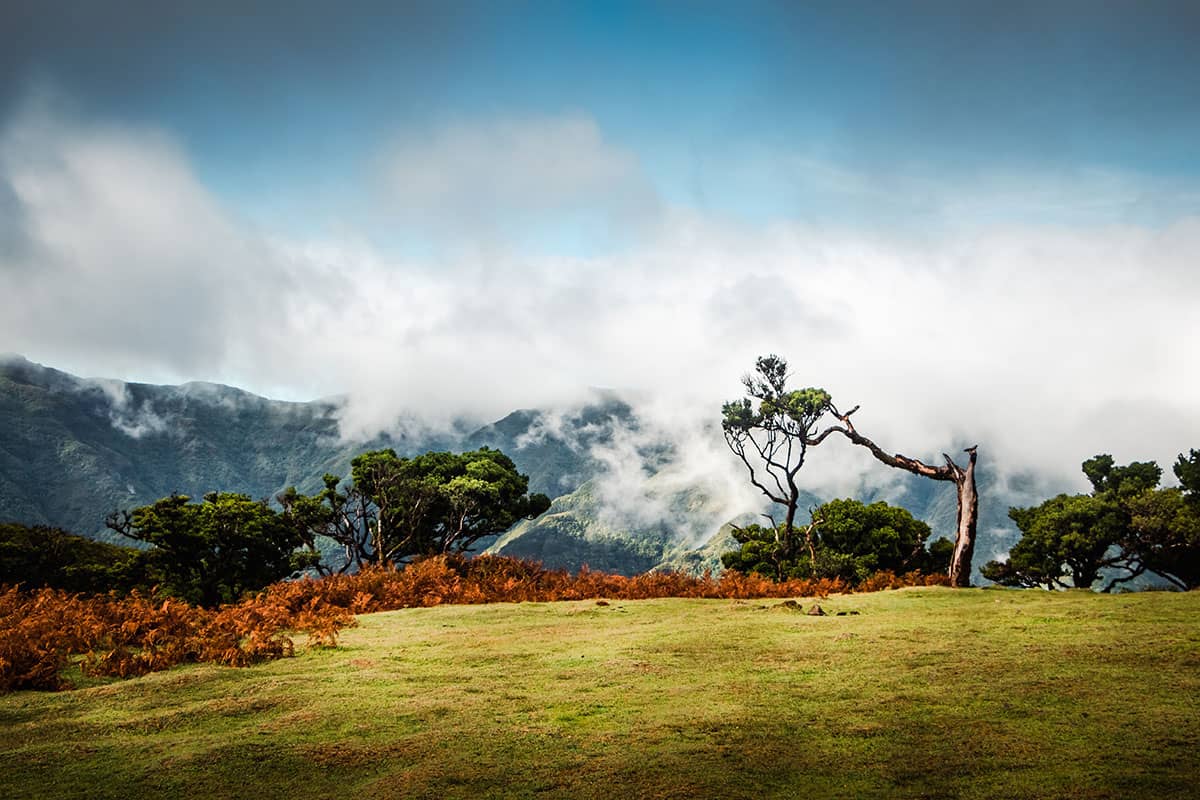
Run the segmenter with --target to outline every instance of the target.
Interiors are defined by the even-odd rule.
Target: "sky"
[[[734,396],[758,354],[787,356],[796,386],[822,385],[885,447],[923,456],[970,440],[1001,463],[1079,481],[1079,462],[1098,452],[1168,463],[1200,439],[1200,6],[1192,2],[603,3],[497,2],[73,2],[7,0],[0,8],[0,349],[81,375],[153,382],[218,381],[287,400],[346,394],[343,430],[351,436],[388,428],[400,417],[494,419],[517,407],[569,407],[596,386],[629,393],[665,428],[699,430]]]

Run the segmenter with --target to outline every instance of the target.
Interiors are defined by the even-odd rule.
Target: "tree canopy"
[[[779,537],[787,560],[793,557],[797,546],[794,522],[800,496],[796,478],[809,448],[820,444],[831,434],[837,432],[856,445],[867,448],[877,460],[889,466],[936,480],[953,482],[956,487],[957,512],[956,531],[948,571],[952,586],[969,586],[978,520],[978,495],[975,474],[978,446],[965,447],[968,458],[964,467],[943,452],[944,465],[932,465],[898,453],[890,453],[857,431],[851,418],[859,406],[841,414],[827,391],[815,388],[787,390],[788,362],[776,354],[756,359],[756,373],[742,378],[749,397],[723,404],[722,425],[727,444],[746,466],[752,483],[767,497],[787,510],[783,526],[778,526],[772,516],[772,537]],[[818,432],[818,424],[827,413],[837,422]],[[759,476],[756,467],[765,468],[766,477]]]
[[[308,498],[290,489],[278,498],[297,525],[307,530],[307,540],[320,533],[341,545],[346,555],[344,568],[401,563],[417,556],[467,551],[482,538],[501,533],[521,519],[535,517],[549,508],[550,500],[543,494],[528,494],[528,477],[518,472],[513,461],[501,451],[487,448],[462,453],[432,452],[410,458],[400,457],[391,449],[364,452],[352,460],[352,484],[342,491],[339,477],[326,474],[324,490]]]
[[[188,496],[175,494],[129,512],[115,512],[107,518],[108,527],[130,538],[153,546],[144,554],[148,572],[167,593],[207,607],[238,600],[244,593],[265,587],[312,564],[316,554],[299,550],[306,542],[283,515],[242,493],[207,493],[201,503],[192,503]]]
[[[984,567],[983,576],[1003,585],[1046,588],[1091,587],[1105,578],[1105,591],[1150,572],[1185,590],[1200,585],[1200,494],[1195,487],[1200,479],[1200,453],[1192,449],[1187,457],[1181,454],[1173,468],[1182,485],[1178,488],[1157,488],[1163,470],[1154,462],[1135,462],[1118,466],[1110,454],[1100,454],[1084,462],[1081,468],[1094,488],[1090,495],[1060,495],[1031,508],[1011,508],[1009,514],[1023,535],[1004,561],[991,561]]]
[[[815,435],[817,423],[830,407],[831,396],[820,388],[787,389],[788,365],[786,359],[773,354],[757,358],[755,372],[744,377],[742,381],[748,396],[725,403],[722,408],[722,428],[727,445],[747,468],[751,481],[768,499],[784,508],[785,517],[780,529],[781,545],[786,551],[785,558],[792,558],[795,547],[794,524],[801,493],[795,478],[804,463],[808,447],[818,444],[821,438]],[[772,529],[777,527],[772,517]]]
[[[1103,568],[1117,566],[1120,562],[1116,555],[1109,557],[1109,551],[1122,535],[1127,525],[1119,507],[1110,497],[1061,494],[1032,508],[1010,508],[1009,515],[1023,534],[1004,563],[990,562],[984,567],[983,576],[1001,584],[1027,587],[1090,586],[1097,581]]]
[[[740,543],[739,549],[721,555],[725,568],[760,574],[780,580],[791,578],[840,578],[856,584],[877,571],[887,570],[899,573],[911,571],[944,572],[948,565],[952,543],[940,538],[927,551],[925,545],[932,532],[927,524],[914,518],[906,509],[879,501],[868,505],[854,499],[839,499],[824,504],[812,510],[812,522],[803,530],[807,547],[787,549],[778,529],[752,525],[734,531],[734,539]]]
[[[113,590],[124,592],[146,583],[144,552],[130,547],[124,547],[79,536],[57,528],[42,526],[27,526],[15,523],[0,523],[0,584],[21,585],[26,588],[51,587],[74,592],[101,593]]]

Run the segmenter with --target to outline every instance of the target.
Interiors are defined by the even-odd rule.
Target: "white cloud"
[[[721,443],[703,432],[760,353],[777,352],[790,358],[798,383],[826,386],[844,407],[861,403],[858,426],[885,447],[926,458],[970,439],[988,460],[1074,477],[1081,459],[1109,450],[1120,460],[1156,458],[1163,462],[1200,441],[1200,374],[1192,366],[1200,339],[1200,216],[1161,226],[996,223],[906,235],[813,227],[796,222],[755,225],[680,209],[663,209],[634,245],[599,255],[568,257],[512,247],[422,259],[397,257],[358,240],[294,241],[267,238],[249,229],[200,183],[179,147],[155,131],[78,124],[33,108],[0,133],[0,176],[19,211],[19,230],[3,234],[22,246],[0,251],[0,339],[6,348],[58,366],[114,375],[217,379],[292,396],[348,393],[344,429],[360,435],[415,417],[439,425],[462,414],[491,419],[518,407],[569,404],[594,385],[634,391],[657,406],[653,415],[699,452],[693,464],[716,463]],[[392,175],[407,175],[411,213],[445,214],[474,204],[479,215],[514,212],[536,221],[562,207],[622,220],[625,186],[652,196],[633,158],[611,147],[587,121],[571,118],[455,132],[425,143],[409,142],[395,149]],[[814,477],[869,467],[832,447],[813,455],[806,472]],[[421,171],[460,159],[455,173]]]
[[[131,438],[138,439],[148,435],[156,435],[168,432],[170,426],[167,420],[157,413],[150,402],[146,401],[138,404],[131,396],[126,383],[113,379],[93,379],[82,381],[83,386],[98,388],[109,402],[109,418],[113,427]]]
[[[198,182],[179,147],[159,132],[115,126],[76,125],[54,113],[49,101],[35,101],[0,134],[0,184],[7,184],[22,223],[21,246],[0,255],[0,334],[16,349],[62,356],[71,364],[95,363],[125,374],[166,367],[179,376],[218,372],[242,322],[266,311],[281,273],[263,243],[243,229]]]
[[[726,522],[764,508],[766,501],[746,480],[741,466],[725,448],[717,422],[699,415],[673,416],[663,404],[649,403],[640,405],[637,429],[621,425],[611,437],[592,446],[592,455],[604,467],[595,480],[601,516],[614,529],[649,529],[659,525],[673,533],[681,543],[699,547]],[[650,460],[656,471],[647,468]]]
[[[494,242],[515,240],[560,244],[563,238],[623,240],[652,226],[660,213],[659,200],[634,154],[606,140],[593,119],[586,114],[454,124],[426,133],[408,131],[393,140],[378,158],[378,180],[385,207],[411,236]]]

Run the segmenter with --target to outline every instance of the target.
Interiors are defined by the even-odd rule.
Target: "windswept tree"
[[[790,553],[795,549],[794,522],[800,494],[795,480],[809,448],[822,443],[831,433],[840,433],[856,445],[865,447],[882,463],[920,476],[955,483],[957,503],[956,535],[948,572],[953,586],[969,586],[978,522],[978,495],[976,480],[977,445],[964,449],[968,459],[965,467],[943,453],[944,465],[931,464],[897,453],[889,453],[857,431],[850,417],[859,410],[859,405],[841,414],[826,390],[814,388],[787,391],[787,360],[777,355],[757,358],[756,373],[743,378],[749,397],[723,405],[723,430],[727,444],[749,469],[751,481],[764,495],[787,510],[782,528],[771,517],[774,530],[779,530],[785,552]],[[818,433],[819,425],[826,412],[838,421]]]
[[[927,464],[917,459],[897,453],[889,453],[856,430],[851,417],[861,407],[857,406],[842,414],[830,403],[830,413],[840,421],[841,425],[832,427],[828,432],[837,430],[853,443],[868,449],[876,459],[889,466],[935,480],[953,482],[956,488],[957,510],[956,531],[949,569],[950,584],[957,587],[969,587],[978,523],[978,495],[975,473],[977,458],[977,445],[966,448],[967,462],[965,466],[959,464],[947,454],[943,453],[944,464]]]
[[[375,512],[366,495],[351,486],[341,490],[341,476],[326,473],[323,478],[324,489],[312,495],[303,495],[293,485],[275,498],[283,509],[283,515],[310,551],[319,552],[318,536],[323,536],[341,548],[343,556],[336,572],[358,571],[371,562],[373,527]],[[313,567],[321,574],[326,575],[335,571],[319,557]]]
[[[774,354],[757,358],[755,373],[744,376],[742,381],[748,397],[724,403],[722,410],[722,427],[726,443],[748,470],[751,483],[769,499],[785,509],[782,526],[769,514],[764,515],[772,522],[772,535],[778,538],[779,557],[785,561],[793,558],[797,548],[795,522],[801,493],[796,478],[805,461],[808,448],[818,444],[825,436],[816,432],[819,421],[830,407],[830,395],[820,388],[787,389],[788,367],[786,359]]]

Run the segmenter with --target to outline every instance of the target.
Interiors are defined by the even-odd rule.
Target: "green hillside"
[[[530,491],[543,493],[552,498],[572,492],[600,470],[602,465],[592,456],[591,447],[608,441],[617,425],[636,425],[632,409],[625,403],[610,393],[596,391],[592,402],[571,413],[554,419],[554,424],[547,424],[548,415],[544,411],[529,409],[518,410],[496,422],[482,427],[466,437],[464,444],[469,450],[485,446],[499,449],[513,457],[530,480]]]
[[[520,522],[496,541],[487,552],[541,562],[574,571],[585,565],[595,570],[631,575],[651,570],[659,564],[674,542],[673,532],[665,524],[635,528],[622,526],[604,517],[602,505],[597,499],[595,481],[589,481],[571,493],[556,498],[547,512],[535,519]]]
[[[660,511],[649,519],[639,519],[636,514],[627,514],[603,498],[596,479],[589,480],[573,492],[556,498],[549,511],[533,520],[522,521],[496,540],[487,552],[524,559],[538,560],[574,571],[585,564],[595,570],[630,575],[655,569],[701,573],[707,570],[721,571],[720,554],[736,547],[729,533],[731,527],[719,509],[699,487],[680,489],[662,473],[650,476],[640,488],[643,498],[629,498],[627,508],[636,509],[640,501]],[[696,529],[714,531],[694,546],[689,540]],[[754,520],[752,514],[741,515],[736,521],[742,525]]]
[[[1105,594],[921,589],[831,598],[821,603],[830,616],[812,617],[772,602],[668,600],[439,607],[366,615],[337,650],[313,652],[251,668],[189,667],[65,693],[17,693],[0,698],[0,769],[6,798],[287,798],[837,798],[1191,798],[1200,769],[1200,667],[1200,593]]]

